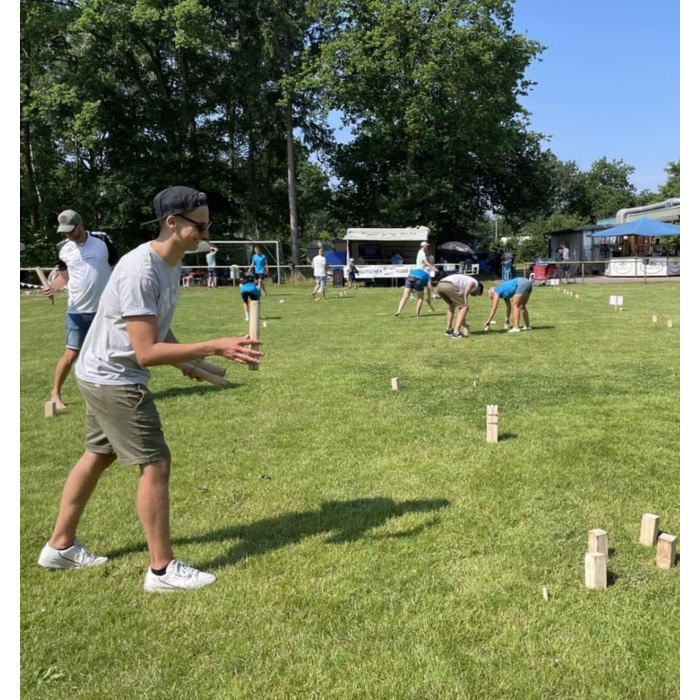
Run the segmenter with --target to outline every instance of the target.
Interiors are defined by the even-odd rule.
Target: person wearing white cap
[[[420,249],[417,255],[416,262],[416,268],[420,270],[425,270],[431,276],[427,286],[428,294],[428,300],[434,298],[432,279],[437,271],[436,267],[430,260],[428,256],[429,243],[426,240],[420,243]],[[432,307],[429,300],[428,304]]]
[[[58,232],[66,237],[57,244],[57,263],[58,273],[44,290],[45,296],[52,298],[55,291],[68,287],[68,300],[66,316],[66,348],[56,366],[50,400],[58,410],[65,410],[66,406],[61,397],[61,390],[79,354],[88,331],[96,313],[101,295],[106,285],[113,267],[120,257],[110,238],[105,233],[91,233],[86,230],[79,214],[73,210],[64,210],[58,217]]]

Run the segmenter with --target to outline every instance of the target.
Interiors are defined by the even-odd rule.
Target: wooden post
[[[49,401],[45,403],[45,417],[52,417],[56,415],[56,405],[54,401]]]
[[[391,379],[391,382],[392,390],[397,391],[401,390],[400,389],[400,381],[399,377],[395,377]]]
[[[643,545],[651,547],[656,544],[658,536],[659,520],[659,516],[649,513],[645,513],[642,518],[639,542]]]
[[[604,554],[607,558],[608,554],[608,539],[607,532],[601,529],[593,529],[588,532],[588,553],[599,553]]]
[[[606,556],[598,552],[588,552],[585,556],[585,584],[586,588],[595,589],[605,589],[607,586],[607,577]]]
[[[260,336],[260,300],[249,300],[249,312],[250,317],[249,322],[249,334],[252,340],[259,340]],[[255,364],[256,365],[248,365],[250,370],[258,370],[259,365]]]
[[[657,546],[656,563],[659,568],[669,569],[675,566],[676,560],[676,543],[677,537],[664,533],[658,536]]]
[[[498,443],[498,405],[487,405],[486,426],[486,439],[488,443]]]

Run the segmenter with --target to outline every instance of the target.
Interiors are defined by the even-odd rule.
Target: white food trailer
[[[344,239],[347,243],[347,262],[352,259],[358,271],[357,279],[377,281],[382,279],[393,280],[407,277],[410,271],[415,268],[416,258],[421,242],[429,240],[430,229],[424,226],[403,228],[348,228]],[[398,254],[405,260],[398,264],[392,263],[392,257]],[[347,266],[345,272],[347,277]]]

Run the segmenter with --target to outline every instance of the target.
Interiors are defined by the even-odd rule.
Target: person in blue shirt
[[[253,272],[254,274],[255,281],[262,294],[266,295],[263,279],[269,274],[268,262],[266,257],[258,246],[255,246],[251,264],[248,269],[248,272]]]
[[[247,271],[241,281],[239,289],[243,304],[244,312],[246,321],[250,321],[249,306],[248,302],[251,300],[260,300],[261,296],[261,292],[255,281],[254,274]]]
[[[422,269],[412,269],[405,281],[403,293],[395,316],[398,317],[403,309],[411,293],[414,292],[417,298],[416,311],[416,317],[420,316],[420,312],[422,307],[425,287],[430,284],[430,276],[428,272]],[[433,312],[434,310],[428,295],[428,304]]]
[[[488,294],[492,301],[491,310],[483,329],[488,330],[496,311],[500,299],[504,299],[506,306],[506,317],[505,326],[509,333],[521,332],[520,323],[521,315],[525,325],[522,330],[528,331],[532,330],[529,319],[529,313],[526,307],[533,288],[532,282],[528,278],[516,277],[488,290]],[[513,311],[513,327],[509,329],[511,312],[511,307]]]

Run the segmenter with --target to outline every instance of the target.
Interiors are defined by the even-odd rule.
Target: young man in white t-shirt
[[[312,260],[313,273],[316,283],[316,284],[312,293],[312,298],[316,299],[316,293],[320,291],[323,299],[326,299],[326,272],[327,266],[324,254],[324,249],[320,248],[317,255]]]
[[[137,498],[137,509],[149,551],[150,564],[143,588],[150,593],[195,588],[213,583],[217,577],[188,566],[174,557],[170,535],[169,510],[169,481],[171,458],[153,397],[147,387],[150,366],[177,365],[218,355],[242,364],[257,364],[260,353],[251,347],[261,343],[246,336],[180,344],[170,329],[180,291],[181,261],[185,253],[197,250],[200,241],[208,239],[209,213],[206,195],[190,187],[169,187],[155,196],[154,206],[160,230],[158,238],[137,247],[121,259],[104,290],[96,316],[86,338],[76,368],[78,384],[86,404],[85,451],[66,479],[54,529],[38,560],[40,566],[53,569],[85,568],[107,564],[108,558],[89,553],[76,537],[78,525],[84,509],[102,474],[117,459],[125,465],[139,465],[140,471]]]
[[[57,263],[58,273],[43,292],[51,299],[56,291],[67,287],[69,295],[65,323],[66,327],[66,346],[63,354],[56,365],[50,399],[58,410],[64,410],[66,406],[61,397],[61,390],[79,354],[85,338],[96,313],[102,292],[109,278],[112,269],[120,257],[107,234],[87,232],[79,214],[73,210],[65,210],[58,217],[59,225],[57,231],[66,237],[57,244]]]

